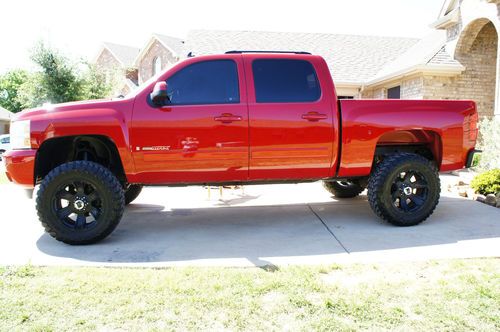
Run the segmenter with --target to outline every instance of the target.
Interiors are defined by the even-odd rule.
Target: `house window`
[[[396,87],[391,88],[387,90],[387,98],[390,99],[401,99],[401,88],[400,86],[396,86]]]
[[[158,56],[153,59],[153,76],[160,72],[161,70],[162,63],[161,62],[161,58]]]

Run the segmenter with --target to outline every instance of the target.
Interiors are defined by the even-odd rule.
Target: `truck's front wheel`
[[[36,201],[36,208],[41,222],[48,234],[60,241],[70,244],[87,244],[94,243],[103,239],[111,233],[117,226],[123,214],[125,202],[124,194],[121,184],[113,174],[106,168],[96,163],[87,161],[74,161],[62,165],[55,168],[45,177],[40,186]]]
[[[420,223],[429,217],[433,212],[438,202],[440,195],[440,181],[436,167],[427,159],[419,155],[407,153],[401,153],[386,158],[378,164],[375,170],[369,179],[368,188],[368,199],[372,209],[381,218],[397,226],[412,226]]]
[[[358,196],[365,188],[356,180],[344,181],[323,181],[323,185],[325,189],[338,198],[352,198]]]
[[[132,202],[138,197],[141,192],[143,187],[141,185],[137,185],[133,184],[128,186],[124,193],[125,197],[125,205],[129,205]]]

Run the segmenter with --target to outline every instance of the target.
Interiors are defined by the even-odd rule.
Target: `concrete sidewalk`
[[[147,188],[136,201],[128,207],[121,223],[111,236],[98,244],[87,246],[71,246],[58,242],[46,234],[40,226],[34,210],[34,202],[26,199],[18,188],[10,185],[0,185],[0,217],[2,228],[0,235],[0,265],[13,264],[60,265],[135,266],[164,266],[185,265],[208,266],[251,266],[295,264],[328,264],[336,262],[368,262],[476,257],[500,257],[500,210],[480,203],[444,195],[431,219],[416,227],[398,228],[379,220],[371,210],[364,194],[355,199],[335,200],[322,187],[320,183],[304,184],[247,186],[244,190],[225,190],[220,198],[218,189],[212,189],[210,200],[206,189],[199,187],[177,188]]]

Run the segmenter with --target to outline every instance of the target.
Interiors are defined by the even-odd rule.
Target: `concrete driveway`
[[[336,262],[368,262],[473,257],[500,257],[500,209],[456,197],[444,196],[432,217],[417,227],[399,228],[383,222],[373,214],[364,194],[355,199],[335,200],[322,187],[320,183],[303,184],[246,186],[244,191],[225,189],[221,198],[218,189],[212,189],[209,200],[207,189],[201,187],[173,188],[154,187],[145,189],[139,198],[127,208],[121,223],[111,236],[98,244],[87,246],[70,246],[56,241],[44,233],[37,219],[33,201],[26,199],[18,188],[10,185],[0,185],[0,217],[2,229],[0,236],[0,264],[70,265],[153,266],[196,265],[241,266],[297,264],[328,264]]]

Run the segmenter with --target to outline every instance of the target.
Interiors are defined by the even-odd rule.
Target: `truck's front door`
[[[317,179],[331,176],[333,158],[337,124],[332,100],[334,92],[330,77],[317,69],[321,68],[327,71],[327,66],[320,58],[306,55],[302,56],[288,56],[252,54],[244,56],[245,68],[247,75],[250,133],[250,161],[249,172],[251,180],[296,179]]]
[[[248,113],[245,84],[241,56],[234,55],[202,60],[193,59],[185,62],[167,73],[162,79],[166,80],[170,102],[163,107],[154,107],[147,100],[147,96],[137,96],[134,108],[131,132],[131,142],[138,180],[148,183],[193,183],[239,181],[245,181],[248,177]]]

